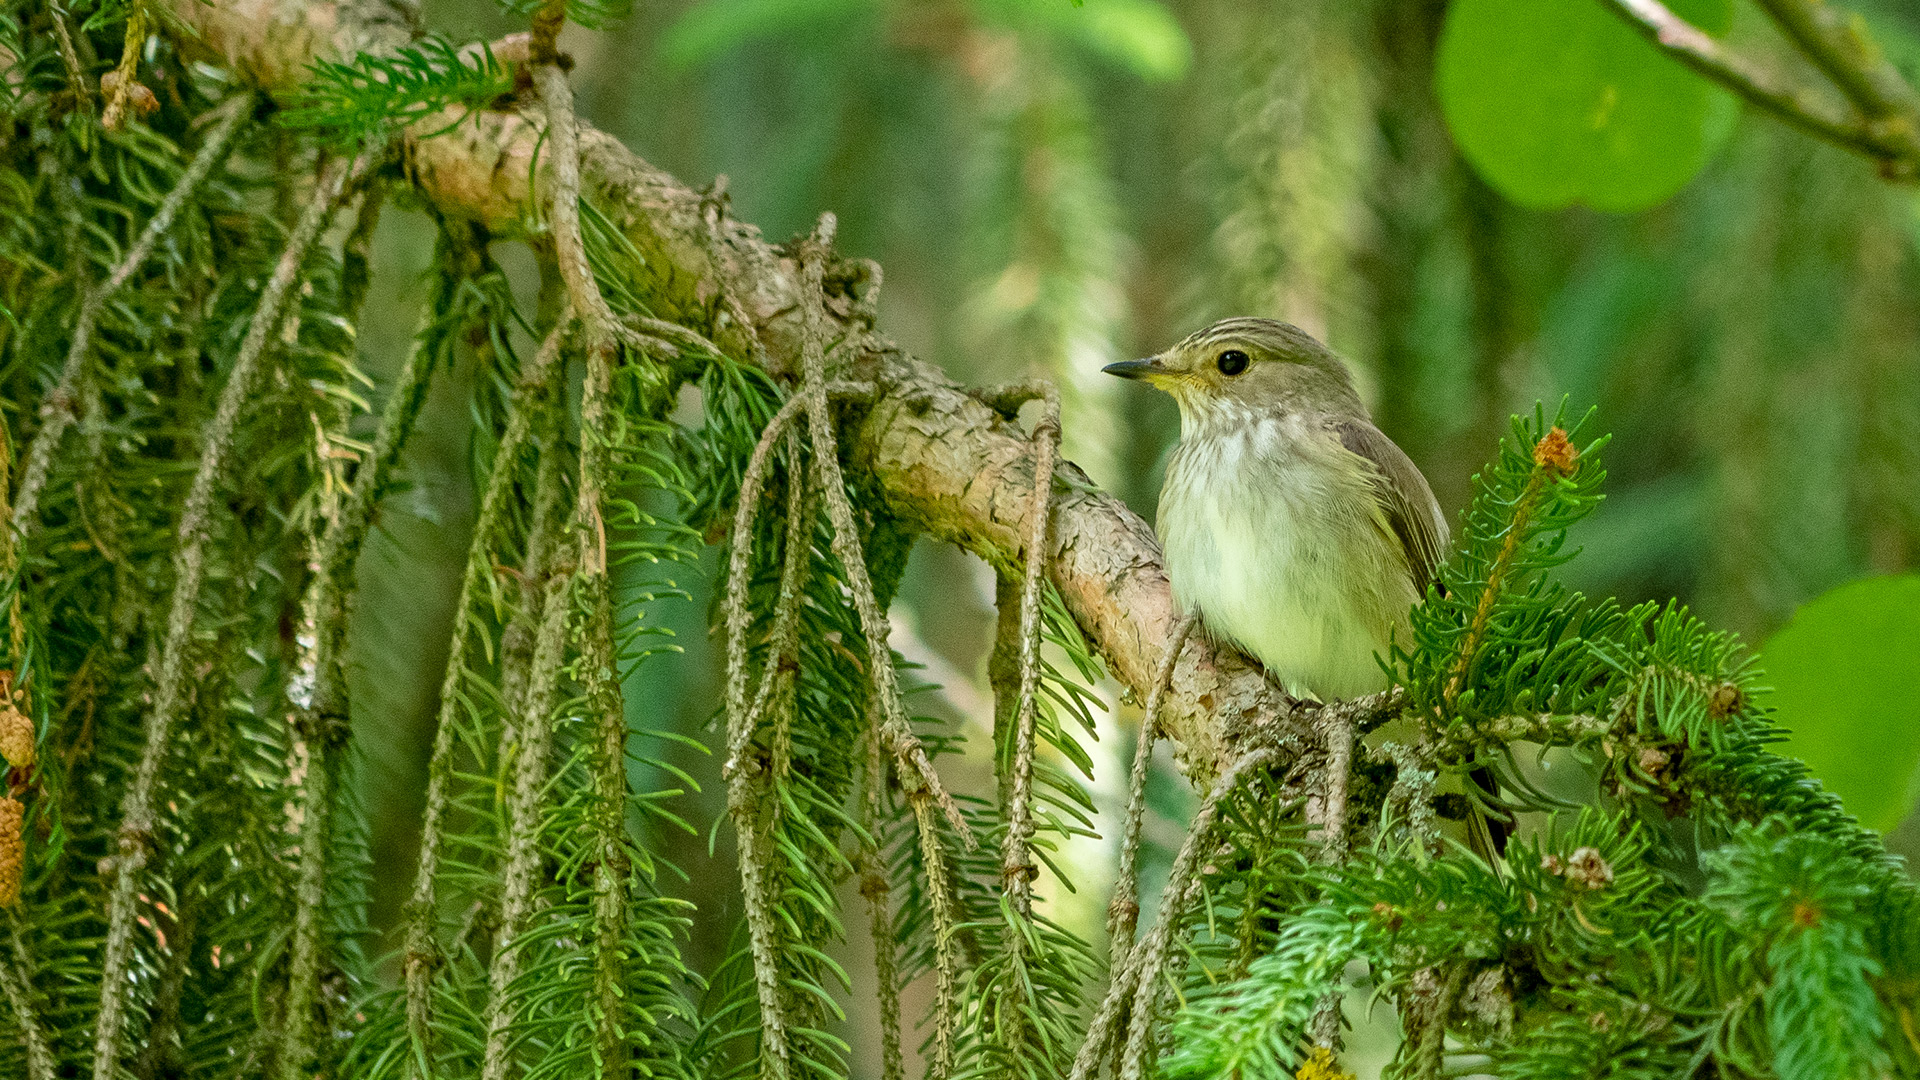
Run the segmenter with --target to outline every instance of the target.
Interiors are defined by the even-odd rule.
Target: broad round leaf
[[[1596,0],[1454,0],[1443,27],[1436,64],[1436,87],[1445,118],[1464,156],[1487,181],[1517,205],[1556,210],[1576,203],[1614,212],[1638,211],[1666,200],[1697,174],[1729,135],[1739,107],[1732,96],[1665,56]],[[1670,9],[1710,33],[1725,33],[1732,20],[1731,0],[1668,0]]]
[[[1767,700],[1791,737],[1776,749],[1806,762],[1823,784],[1840,796],[1847,809],[1869,827],[1889,831],[1911,812],[1920,793],[1920,575],[1910,574],[1869,579],[1840,586],[1807,603],[1765,644],[1760,661],[1774,690]]]

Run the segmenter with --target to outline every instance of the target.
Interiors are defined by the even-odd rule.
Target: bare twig
[[[1320,735],[1325,757],[1321,780],[1306,809],[1308,820],[1317,824],[1322,860],[1330,864],[1340,862],[1346,854],[1346,811],[1354,742],[1354,728],[1346,709],[1330,705],[1320,709],[1315,717],[1315,725]]]
[[[514,409],[495,456],[476,518],[456,607],[448,659],[441,688],[423,817],[422,836],[412,893],[406,909],[405,974],[410,1071],[424,1076],[432,1056],[432,974],[439,958],[435,929],[440,849],[453,776],[455,737],[473,625],[471,610],[493,568],[493,540],[520,464],[520,455],[529,440],[534,415],[546,407],[572,317],[568,311],[548,335],[520,379]]]
[[[185,697],[188,652],[205,572],[206,549],[216,525],[212,517],[214,492],[223,478],[242,410],[247,406],[267,346],[282,325],[286,298],[310,248],[334,210],[350,172],[358,174],[371,163],[372,155],[364,155],[351,170],[342,158],[323,164],[311,199],[294,229],[255,310],[212,419],[203,432],[200,460],[181,513],[173,590],[141,755],[126,793],[111,866],[113,882],[110,894],[93,1067],[95,1080],[111,1080],[118,1066],[139,878],[148,861],[154,830],[152,795],[174,722]]]
[[[1837,111],[1809,88],[1781,84],[1775,77],[1673,12],[1660,0],[1601,0],[1656,46],[1697,73],[1725,87],[1758,108],[1812,136],[1878,161],[1888,179],[1912,179],[1920,165],[1920,144],[1912,125],[1913,109],[1897,107],[1877,89],[1857,97],[1849,84],[1863,90],[1881,86],[1885,75],[1867,76],[1873,65],[1846,48],[1826,49],[1829,33],[1813,28],[1812,6],[1797,0],[1759,0],[1809,57],[1858,105],[1865,99],[1876,107],[1861,106],[1866,119]],[[1808,33],[1804,41],[1796,28]]]
[[[1129,780],[1129,799],[1121,846],[1120,863],[1109,908],[1110,970],[1119,971],[1132,952],[1139,914],[1138,891],[1138,858],[1145,812],[1147,783],[1154,744],[1158,736],[1158,717],[1160,706],[1186,642],[1199,622],[1199,615],[1188,615],[1178,625],[1169,639],[1157,677],[1146,699]]]
[[[1051,514],[1052,479],[1060,431],[1058,391],[1049,384],[1040,384],[1039,391],[1046,408],[1033,430],[1034,480],[1020,608],[1020,677],[1005,838],[1003,846],[1002,877],[1015,909],[1023,916],[1030,915],[1032,882],[1037,872],[1031,861],[1030,844],[1034,830],[1031,787],[1035,746],[1035,726],[1041,662],[1041,607]]]
[[[725,708],[729,717],[729,741],[722,773],[730,777],[742,768],[742,759],[754,734],[746,694],[746,636],[753,614],[747,601],[751,574],[752,536],[761,490],[775,448],[807,403],[797,394],[782,405],[762,432],[743,472],[732,526],[724,603]],[[794,561],[795,549],[788,548],[788,564]],[[790,467],[798,467],[798,458],[790,458]]]
[[[1901,150],[1902,179],[1913,179],[1920,164],[1920,96],[1872,40],[1857,16],[1816,0],[1756,0],[1801,52],[1834,83],[1865,119],[1868,133]]]
[[[235,93],[212,112],[214,123],[191,163],[109,277],[84,296],[58,382],[39,407],[40,426],[24,455],[25,463],[9,524],[22,545],[39,529],[38,502],[62,438],[74,420],[86,373],[93,329],[106,303],[143,263],[212,170],[224,156],[255,100],[250,92]]]

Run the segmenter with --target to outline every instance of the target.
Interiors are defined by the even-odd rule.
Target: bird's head
[[[1298,412],[1366,415],[1344,363],[1329,349],[1297,327],[1271,319],[1242,317],[1223,320],[1197,332],[1154,357],[1111,364],[1102,369],[1107,373],[1145,382],[1172,395],[1180,407],[1184,426],[1190,433],[1221,424],[1236,425],[1253,417],[1281,412]]]

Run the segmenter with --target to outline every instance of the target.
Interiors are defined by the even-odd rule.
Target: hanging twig
[[[728,750],[722,772],[728,783],[728,809],[736,831],[743,894],[765,1051],[776,1076],[786,1076],[791,1068],[786,1009],[780,987],[778,929],[771,892],[771,860],[759,823],[761,796],[771,778],[769,764],[749,756],[762,699],[750,710],[745,698],[746,633],[751,614],[748,602],[753,523],[772,448],[784,433],[789,443],[787,524],[781,578],[762,690],[770,697],[784,659],[786,639],[797,619],[804,579],[811,560],[811,515],[805,508],[806,480],[792,422],[804,401],[797,396],[787,402],[767,426],[748,461],[736,507],[725,602],[727,682]]]
[[[961,922],[933,812],[938,806],[968,849],[976,846],[970,829],[941,782],[902,708],[889,643],[889,625],[874,592],[839,463],[837,437],[828,401],[825,373],[824,263],[837,225],[833,214],[823,214],[813,234],[802,245],[802,388],[816,464],[832,527],[833,549],[845,572],[866,641],[875,720],[897,763],[901,784],[914,811],[934,909],[937,971],[935,1051],[930,1077],[941,1080],[950,1074],[954,1058],[954,1026],[957,1021],[959,967],[957,934]]]
[[[1197,885],[1195,878],[1201,852],[1209,841],[1221,806],[1247,775],[1280,757],[1277,747],[1264,746],[1248,751],[1223,771],[1198,812],[1172,867],[1155,924],[1121,969],[1111,972],[1108,991],[1091,1022],[1088,1036],[1075,1058],[1069,1080],[1091,1080],[1107,1050],[1118,1033],[1115,1029],[1124,1014],[1129,1015],[1128,1034],[1120,1072],[1129,1080],[1139,1077],[1157,997],[1160,969],[1177,930],[1190,886]]]
[[[32,1000],[32,987],[28,954],[20,932],[18,909],[10,906],[6,912],[10,951],[5,961],[0,963],[0,984],[15,1014],[17,1029],[26,1052],[28,1080],[54,1080],[56,1065],[48,1039]]]
[[[1050,384],[1040,383],[1036,388],[1045,408],[1033,431],[1034,481],[1020,609],[1020,675],[1007,815],[1007,830],[1003,844],[1002,877],[1013,905],[1022,916],[1031,916],[1032,881],[1038,872],[1031,862],[1030,844],[1034,829],[1032,809],[1032,781],[1037,703],[1041,662],[1041,609],[1051,513],[1052,480],[1060,430],[1058,390]]]
[[[531,914],[541,854],[538,847],[541,819],[541,795],[548,778],[548,759],[553,733],[553,707],[564,658],[567,618],[571,604],[571,573],[549,573],[531,667],[530,683],[518,730],[518,751],[502,743],[500,755],[514,754],[514,787],[509,797],[507,843],[501,888],[500,923],[494,938],[484,1022],[486,1034],[481,1071],[481,1080],[504,1080],[511,1062],[509,1031],[513,1016],[511,989],[520,972],[523,956],[519,943]]]
[[[833,549],[845,569],[869,654],[868,673],[881,710],[882,730],[890,751],[901,761],[902,782],[911,798],[921,792],[935,801],[969,850],[975,845],[970,830],[945,788],[903,711],[888,643],[890,626],[876,599],[838,458],[838,440],[829,406],[825,373],[824,262],[838,223],[828,212],[803,245],[803,298],[802,387],[815,459],[822,473],[821,482],[832,527]]]
[[[269,341],[279,335],[287,296],[304,262],[305,254],[329,219],[351,171],[357,178],[375,157],[369,153],[350,169],[344,159],[332,159],[322,166],[312,196],[263,291],[229,375],[214,417],[203,432],[200,460],[180,516],[173,588],[141,755],[126,794],[111,867],[113,882],[110,893],[93,1066],[95,1080],[111,1080],[118,1066],[139,874],[147,864],[153,839],[152,795],[174,722],[185,697],[188,653],[205,571],[206,548],[216,527],[212,517],[214,491],[224,476],[241,412],[252,397],[254,383]]]
[[[250,92],[234,94],[209,114],[215,120],[193,160],[107,280],[86,294],[77,315],[67,355],[57,383],[39,405],[40,426],[24,455],[25,463],[9,521],[19,544],[25,544],[39,528],[38,503],[63,436],[74,421],[86,374],[93,329],[107,302],[142,265],[183,208],[225,154],[245,118],[249,115],[254,99]]]
[[[875,956],[876,991],[881,1018],[883,1080],[905,1080],[902,1044],[899,988],[895,957],[896,947],[890,909],[890,882],[878,846],[885,768],[877,725],[871,725],[866,742],[867,766],[862,826],[865,833],[861,856],[861,892],[869,904],[871,938]]]
[[[581,659],[588,704],[596,723],[593,821],[599,851],[593,877],[596,944],[594,993],[597,1010],[595,1028],[601,1076],[628,1076],[626,1043],[622,1022],[628,917],[628,885],[632,867],[625,840],[627,795],[626,748],[628,731],[614,653],[613,634],[614,612],[607,574],[602,573],[588,579],[590,612]]]
[[[762,432],[744,470],[736,502],[731,534],[725,592],[722,605],[725,639],[723,650],[726,664],[724,705],[729,719],[727,753],[723,761],[723,776],[730,777],[743,768],[743,759],[753,735],[746,694],[746,637],[753,615],[747,598],[751,583],[752,539],[760,495],[774,450],[805,405],[804,397],[796,395],[783,404]],[[787,548],[787,564],[794,567],[798,548]],[[789,473],[797,471],[800,459],[790,456]],[[787,570],[783,568],[781,596],[785,598]],[[796,487],[795,477],[790,475],[789,484]],[[790,533],[795,523],[789,520]]]
[[[316,551],[314,573],[305,601],[302,622],[311,642],[296,669],[312,681],[296,698],[295,727],[309,754],[301,795],[300,860],[285,1023],[278,1062],[282,1080],[294,1080],[303,1073],[312,1054],[310,1006],[317,984],[327,853],[331,843],[332,784],[346,737],[349,712],[344,658],[352,574],[369,529],[373,511],[386,492],[399,457],[424,404],[434,363],[424,349],[411,349],[385,405],[368,458],[355,474],[349,497],[328,522]],[[363,222],[370,210],[377,216],[377,204],[362,211]]]
[[[441,688],[423,815],[422,837],[412,892],[406,910],[407,924],[404,969],[406,987],[410,1074],[421,1077],[430,1073],[432,1021],[432,973],[440,958],[435,931],[440,850],[453,775],[456,727],[473,625],[471,609],[493,569],[492,542],[518,470],[520,456],[529,439],[534,415],[547,407],[561,350],[571,324],[571,311],[566,311],[545,339],[528,367],[522,373],[515,395],[515,405],[495,457],[478,510],[456,606],[448,659]]]
[[[933,800],[923,793],[918,797],[909,797],[910,806],[914,813],[934,919],[936,974],[934,1057],[928,1072],[929,1080],[944,1080],[951,1075],[956,1053],[960,977],[959,932],[962,921],[943,847],[940,842]]]
[[[1108,926],[1110,945],[1109,971],[1119,971],[1132,953],[1139,914],[1138,891],[1138,858],[1146,805],[1146,790],[1154,744],[1159,736],[1158,712],[1185,644],[1199,622],[1199,615],[1188,615],[1178,624],[1169,640],[1155,680],[1145,703],[1129,780],[1129,799],[1113,896],[1109,903]]]

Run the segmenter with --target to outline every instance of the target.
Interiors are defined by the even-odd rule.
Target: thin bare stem
[[[1158,737],[1158,713],[1183,649],[1199,621],[1199,615],[1188,615],[1178,624],[1169,640],[1153,685],[1145,703],[1129,780],[1129,800],[1113,897],[1109,903],[1108,929],[1110,944],[1110,971],[1119,971],[1132,953],[1140,909],[1138,901],[1138,866],[1140,843],[1145,813],[1147,784],[1154,745]]]
[[[1831,5],[1813,0],[1756,0],[1795,45],[1827,77],[1866,119],[1869,132],[1902,149],[1910,178],[1913,166],[1920,165],[1920,132],[1915,125],[1920,116],[1920,96],[1872,39],[1858,17]]]
[[[519,743],[513,766],[515,781],[508,803],[508,836],[501,890],[500,925],[495,935],[484,1024],[486,1035],[480,1076],[484,1080],[504,1080],[511,1063],[509,1031],[513,1017],[511,989],[521,970],[523,954],[519,944],[531,914],[541,854],[538,847],[541,819],[541,793],[549,776],[548,759],[553,733],[552,713],[563,660],[572,575],[555,573],[548,579],[531,668],[532,676],[518,729]],[[503,758],[516,750],[503,743],[500,749]]]
[[[581,187],[578,135],[572,92],[566,74],[557,63],[536,56],[533,76],[545,112],[549,167],[541,174],[547,181],[548,222],[554,239],[556,260],[569,297],[583,325],[583,343],[588,353],[613,348],[618,338],[615,318],[598,286],[588,260],[580,224],[579,204]]]
[[[82,395],[93,330],[106,303],[142,264],[229,148],[244,119],[249,115],[254,99],[250,92],[235,93],[209,114],[215,120],[195,157],[112,273],[82,301],[61,373],[56,385],[39,406],[40,427],[29,446],[9,523],[20,544],[26,543],[39,527],[38,503],[63,436],[76,418],[76,408]]]
[[[146,866],[153,841],[153,791],[176,717],[185,697],[188,653],[205,572],[206,548],[217,526],[212,517],[214,492],[224,477],[241,413],[249,401],[269,343],[281,330],[286,298],[310,248],[331,215],[351,171],[357,175],[371,163],[371,154],[350,170],[345,159],[332,159],[321,167],[313,194],[263,291],[229,375],[214,417],[204,430],[199,463],[182,510],[175,560],[175,578],[141,756],[126,794],[111,867],[112,874],[93,1065],[95,1080],[111,1080],[118,1068],[139,876]]]
[[[1031,859],[1030,845],[1034,830],[1032,807],[1032,779],[1041,659],[1041,609],[1051,513],[1052,480],[1060,430],[1058,391],[1047,383],[1040,388],[1046,407],[1032,434],[1035,471],[1020,608],[1020,676],[1005,837],[1003,845],[1002,878],[1015,910],[1023,916],[1031,916],[1032,881],[1038,872]]]
[[[28,1080],[54,1080],[56,1065],[50,1045],[32,1000],[31,966],[20,928],[17,908],[5,909],[9,935],[9,955],[0,965],[0,984],[14,1012],[18,1032],[26,1052]]]
[[[783,700],[798,670],[799,625],[804,592],[811,574],[813,525],[818,513],[817,475],[806,472],[803,467],[804,440],[796,426],[789,426],[787,433],[789,467],[787,517],[782,571],[768,641],[768,655],[755,696],[748,706],[743,727],[751,734],[776,700]],[[784,707],[776,716],[781,725],[774,738],[773,766],[776,775],[784,775],[791,753],[790,731],[786,731],[793,709]]]
[[[1814,137],[1878,161],[1890,178],[1911,178],[1920,166],[1920,148],[1910,124],[1904,129],[1875,125],[1876,112],[1866,111],[1868,121],[1836,110],[1809,88],[1783,84],[1751,60],[1721,45],[1717,40],[1679,16],[1659,0],[1600,0],[1663,52],[1778,119]],[[1812,34],[1817,48],[1810,48],[1792,32],[1805,6],[1797,0],[1758,0],[1770,11],[1814,62],[1823,68],[1845,92],[1850,84],[1824,63],[1817,45],[1825,36]],[[1842,73],[1851,71],[1849,63],[1837,66]]]
[[[423,818],[422,837],[412,892],[406,910],[405,974],[410,1076],[431,1076],[432,1046],[432,976],[439,959],[435,927],[437,916],[437,888],[444,819],[450,800],[458,715],[473,629],[472,608],[493,569],[493,541],[537,413],[545,408],[552,389],[559,356],[571,322],[570,313],[563,313],[559,323],[551,330],[521,378],[514,407],[494,460],[478,511],[456,606],[448,659],[441,688]]]

